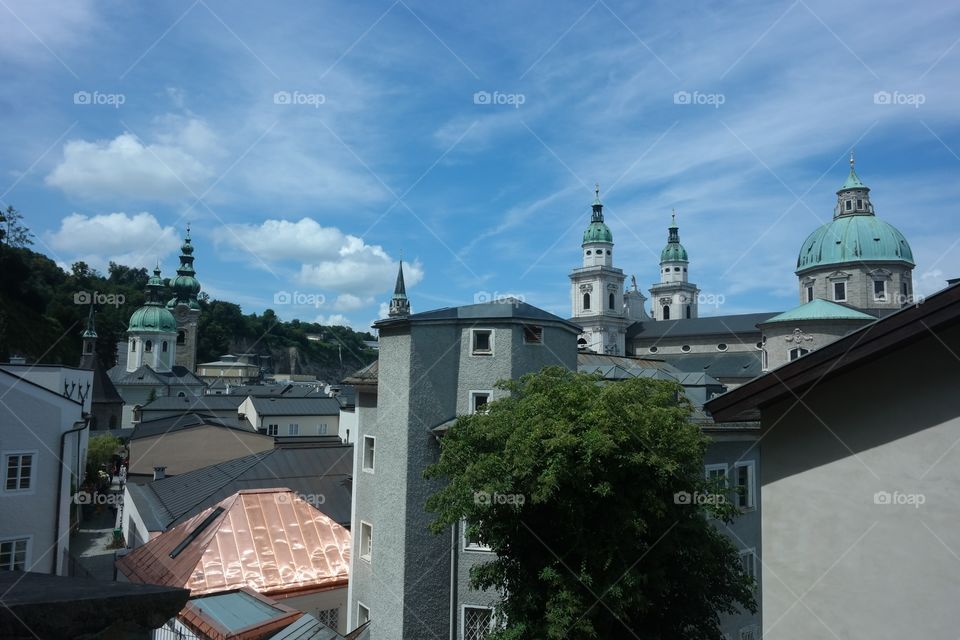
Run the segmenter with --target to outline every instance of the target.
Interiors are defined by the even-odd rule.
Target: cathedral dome
[[[685,248],[679,242],[675,243],[670,242],[666,245],[661,254],[660,262],[688,262],[688,254]]]
[[[872,215],[855,215],[839,217],[822,226],[811,234],[802,245],[797,264],[797,274],[816,268],[853,262],[899,262],[914,266],[914,261],[911,247],[902,233],[890,224]]]
[[[590,223],[583,235],[583,244],[599,242],[608,243],[613,243],[612,233],[607,225],[603,222],[594,221]]]
[[[147,304],[135,311],[131,316],[128,327],[129,332],[175,333],[177,329],[176,321],[171,312],[162,306]]]

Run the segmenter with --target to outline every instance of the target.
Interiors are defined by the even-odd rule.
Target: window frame
[[[361,455],[361,471],[366,473],[375,474],[375,463],[376,437],[371,435],[364,434],[362,438]],[[367,443],[368,439],[371,443],[369,448],[370,454],[370,460],[371,464],[367,467]]]
[[[494,339],[495,331],[491,328],[470,328],[470,355],[473,357],[493,357],[495,350]],[[481,333],[485,333],[488,334],[488,344],[489,348],[487,350],[477,349],[476,342],[476,336]]]
[[[3,475],[2,494],[29,495],[35,492],[37,476],[36,471],[39,454],[37,450],[4,450],[0,456],[3,466],[2,473]],[[18,464],[17,469],[17,487],[12,489],[7,489],[7,484],[9,477],[9,458],[16,456],[21,459]],[[30,455],[30,474],[28,480],[28,487],[24,488],[20,487],[21,481],[22,457]]]
[[[465,518],[460,520],[461,531],[462,550],[466,552],[487,553],[492,553],[492,549],[488,546],[471,542],[467,536],[467,522]]]
[[[268,423],[267,428],[267,435],[277,437],[279,436],[279,423]],[[273,433],[270,431],[273,430]]]
[[[460,638],[466,638],[466,615],[467,609],[471,609],[486,610],[490,612],[490,620],[488,630],[489,631],[493,630],[495,624],[494,615],[495,611],[494,607],[485,605],[467,604],[461,604],[460,629]]]
[[[710,482],[711,478],[710,472],[722,469],[723,471],[724,484],[725,488],[729,488],[730,475],[729,472],[729,465],[726,463],[712,463],[704,465],[704,469],[705,479]]]
[[[847,294],[848,294],[846,281],[836,281],[832,283],[833,287],[833,302],[846,302],[848,299]],[[837,292],[838,287],[843,287],[843,297],[838,297]]]
[[[33,534],[25,534],[21,535],[0,536],[0,545],[13,542],[14,546],[11,553],[11,560],[15,560],[16,552],[16,543],[21,541],[25,543],[23,567],[21,570],[26,572],[30,570],[32,566],[32,550]],[[9,568],[0,566],[0,570],[19,570],[12,566]]]
[[[370,620],[370,608],[358,600],[357,603],[357,624],[354,626],[359,626],[365,623]]]
[[[541,346],[544,344],[543,335],[543,326],[541,325],[524,324],[522,332],[523,334],[523,343],[527,345],[537,345]],[[533,340],[528,340],[528,331],[537,338]]]
[[[477,397],[483,396],[487,398],[487,404],[493,401],[492,394],[492,390],[470,390],[468,393],[468,415],[472,415],[480,412],[477,411],[475,402]]]
[[[360,543],[358,546],[358,557],[369,564],[372,564],[372,547],[373,527],[372,523],[362,520],[360,522]],[[366,542],[369,548],[366,554],[363,553],[363,549],[365,541],[364,532],[364,527],[366,527],[369,533]]]
[[[800,347],[796,347],[789,350],[788,354],[789,362],[792,362],[808,354],[811,350]]]
[[[737,501],[737,505],[741,512],[747,512],[756,510],[757,506],[756,493],[756,461],[752,460],[746,460],[733,463],[734,475],[734,483],[739,493],[734,497]],[[741,496],[739,492],[739,468],[748,468],[746,503],[745,507],[740,505]]]
[[[888,302],[888,294],[887,279],[875,278],[873,280],[873,300],[876,302]],[[882,285],[882,293],[878,294],[877,289],[878,284]]]
[[[299,423],[288,423],[288,436],[299,436],[300,434]]]
[[[743,571],[753,579],[755,583],[758,583],[758,559],[755,547],[748,547],[750,548],[741,549],[738,553],[741,564],[741,570],[744,566],[744,558],[749,556],[751,560],[750,564],[751,568],[749,574],[745,570]]]

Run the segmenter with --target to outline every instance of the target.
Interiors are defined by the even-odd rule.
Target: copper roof
[[[288,488],[272,488],[240,491],[144,544],[116,562],[117,566],[131,581],[189,588],[193,596],[247,587],[260,593],[273,594],[341,587],[347,585],[351,540],[349,532]]]

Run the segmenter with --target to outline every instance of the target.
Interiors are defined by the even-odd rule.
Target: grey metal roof
[[[643,339],[666,338],[708,335],[725,335],[729,336],[746,333],[759,334],[760,332],[756,325],[778,314],[779,312],[756,313],[660,321],[653,320],[633,323],[627,328],[626,339]]]
[[[659,355],[663,360],[680,371],[692,373],[697,372],[708,373],[713,379],[739,379],[748,380],[760,375],[762,371],[761,352],[757,350],[744,352],[722,352],[706,354],[679,354]]]
[[[376,360],[360,369],[344,379],[344,384],[357,385],[363,385],[376,384],[378,375],[379,361]]]
[[[572,322],[529,304],[515,299],[508,299],[455,307],[448,307],[414,314],[404,317],[382,319],[374,323],[375,328],[411,322],[493,320],[499,319],[524,320],[558,323],[577,333],[581,332],[582,328]]]
[[[317,389],[317,385],[307,384],[262,384],[260,385],[229,385],[229,394],[233,396],[276,397],[280,396],[297,398],[302,397],[327,397],[322,389]]]
[[[350,527],[352,455],[353,447],[350,443],[309,447],[278,448],[246,456],[142,485],[138,491],[130,485],[132,497],[139,507],[142,501],[150,509],[138,509],[141,513],[153,509],[155,523],[162,525],[157,530],[164,530],[181,522],[241,490],[286,487],[302,495],[324,513],[343,526]]]
[[[198,387],[204,387],[205,383],[188,369],[182,366],[173,366],[170,372],[158,372],[147,365],[143,365],[132,372],[128,372],[119,364],[108,370],[108,375],[115,385],[160,385]]]
[[[131,440],[155,436],[200,427],[210,426],[254,433],[257,432],[244,420],[230,419],[193,412],[188,412],[173,416],[169,416],[152,420],[143,421],[136,426],[130,436]]]
[[[217,411],[236,410],[246,397],[223,395],[204,395],[202,396],[188,396],[184,397],[170,396],[159,397],[141,407],[141,411],[147,412],[152,411]]]
[[[340,402],[335,398],[324,396],[322,397],[297,398],[253,397],[252,402],[254,407],[259,416],[280,415],[339,415],[340,407]]]

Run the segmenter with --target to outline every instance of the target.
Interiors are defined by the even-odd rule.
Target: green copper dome
[[[599,185],[597,185],[595,192],[595,199],[592,204],[592,209],[591,222],[583,235],[583,244],[592,243],[613,243],[613,238],[612,233],[604,221],[602,211],[603,205],[599,197]]]
[[[191,309],[201,309],[197,297],[201,289],[201,285],[195,276],[193,249],[190,236],[190,229],[188,224],[186,235],[181,248],[180,265],[175,278],[169,280],[167,284],[173,291],[174,297],[169,300],[166,305],[168,309],[173,309],[182,304],[187,306]]]
[[[676,223],[674,210],[672,213],[672,221],[671,225],[668,229],[668,242],[662,251],[660,261],[661,263],[670,262],[689,262],[687,251],[680,242],[679,237],[679,229]]]
[[[177,329],[176,320],[170,311],[162,305],[161,298],[165,284],[160,276],[160,270],[158,266],[154,271],[154,275],[149,279],[146,287],[147,299],[146,303],[132,314],[128,326],[128,332],[151,333],[176,333]]]
[[[911,248],[903,234],[890,224],[872,215],[849,215],[838,217],[813,232],[803,243],[797,262],[797,274],[813,269],[831,265],[862,262],[899,262],[914,266],[914,260]]]

